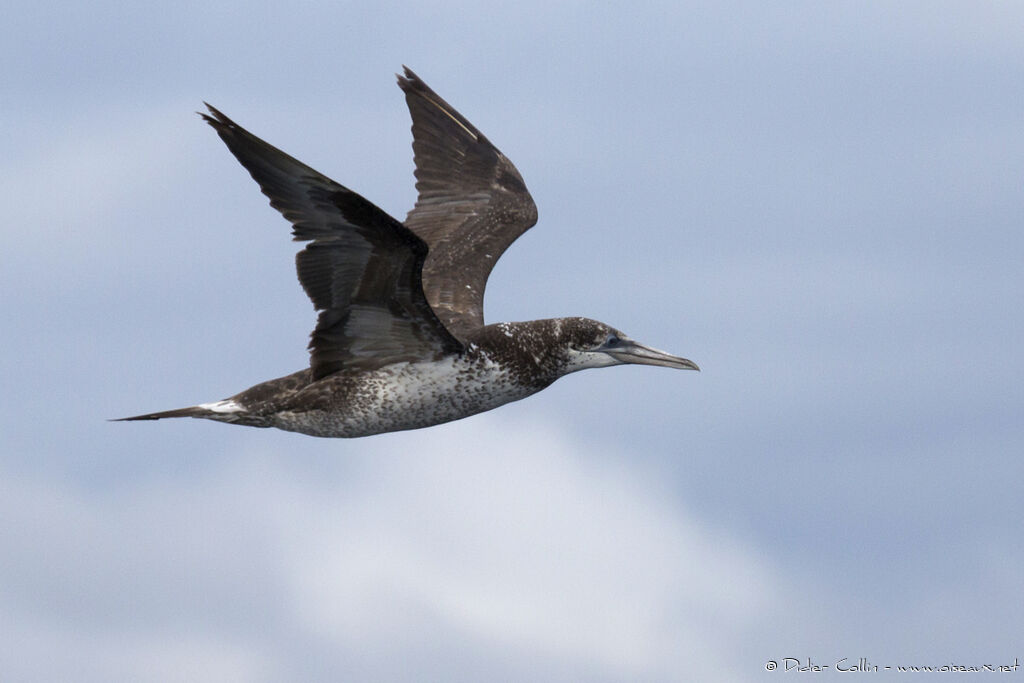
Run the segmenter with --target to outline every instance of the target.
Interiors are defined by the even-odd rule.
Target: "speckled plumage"
[[[252,135],[213,107],[203,116],[293,227],[294,240],[309,242],[296,258],[298,277],[319,315],[310,343],[311,366],[287,376],[264,382],[224,400],[123,419],[148,420],[175,417],[194,417],[247,426],[270,427],[324,437],[353,437],[430,426],[472,415],[536,393],[563,375],[583,369],[633,362],[696,370],[694,363],[642,345],[603,323],[581,317],[484,325],[482,305],[487,277],[502,252],[537,221],[536,208],[517,169],[471,124],[408,69],[398,78],[412,116],[418,199],[403,224],[355,193]]]

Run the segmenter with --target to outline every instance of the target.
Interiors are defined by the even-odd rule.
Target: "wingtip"
[[[195,112],[201,116],[203,120],[215,128],[219,129],[237,127],[233,121],[214,106],[205,101],[203,103],[207,108],[210,113],[200,112]]]
[[[406,92],[432,92],[430,88],[425,83],[415,72],[406,65],[402,65],[403,73],[396,75],[400,87]]]
[[[397,73],[395,74],[399,87],[406,90],[413,85],[413,82],[419,80],[409,67],[403,64],[402,67],[402,73]]]

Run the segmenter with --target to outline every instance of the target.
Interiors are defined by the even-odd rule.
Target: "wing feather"
[[[201,114],[256,181],[274,208],[293,224],[294,240],[310,242],[296,257],[298,279],[320,315],[310,341],[312,379],[319,379],[343,369],[373,369],[396,362],[434,359],[460,351],[463,345],[448,332],[430,307],[422,287],[422,268],[428,252],[427,244],[411,230],[362,197],[249,133],[209,104],[210,115]]]
[[[483,303],[486,281],[496,261],[511,243],[537,222],[537,209],[517,169],[482,133],[406,67],[397,80],[405,95],[411,116],[418,199],[405,221],[406,226],[426,241],[430,250],[423,268],[424,292],[434,311],[448,329],[458,338],[484,325]]]

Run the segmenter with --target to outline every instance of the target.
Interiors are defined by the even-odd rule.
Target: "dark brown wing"
[[[413,232],[368,201],[244,130],[209,104],[210,115],[202,115],[257,182],[273,207],[292,223],[295,241],[311,241],[296,257],[298,279],[320,314],[310,344],[312,379],[322,378],[343,368],[372,369],[400,361],[429,360],[460,351],[462,346],[436,318],[424,295],[420,277],[428,246]]]
[[[411,116],[418,196],[416,204],[404,223],[426,241],[430,249],[423,271],[424,292],[435,313],[454,335],[464,340],[466,333],[484,325],[483,304],[486,281],[496,261],[511,243],[537,222],[537,209],[517,169],[483,134],[433,91],[407,67],[397,81],[405,94]]]

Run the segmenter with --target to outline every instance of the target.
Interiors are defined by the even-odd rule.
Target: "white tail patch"
[[[202,408],[217,413],[236,413],[245,411],[244,407],[239,404],[235,401],[230,399],[226,399],[217,402],[200,404],[196,407]]]

